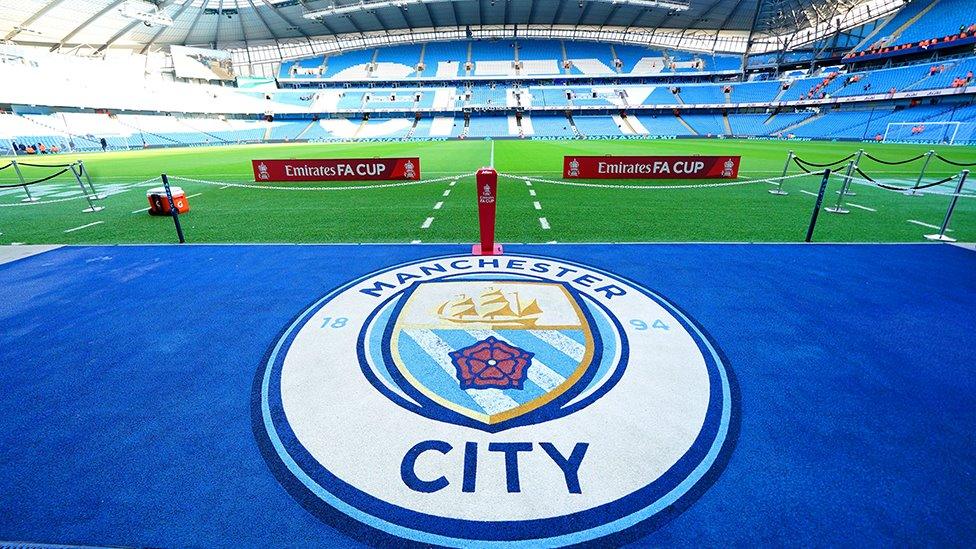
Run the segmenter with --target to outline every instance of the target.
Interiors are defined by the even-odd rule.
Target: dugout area
[[[195,246],[66,246],[0,265],[4,297],[0,312],[1,330],[0,499],[4,539],[62,544],[132,546],[353,546],[396,541],[358,522],[327,516],[288,484],[260,432],[259,371],[276,339],[297,314],[331,290],[364,274],[419,259],[465,253],[454,245]],[[611,272],[659,293],[704,328],[730,370],[732,415],[726,443],[714,467],[695,489],[653,520],[608,539],[645,545],[845,545],[858,538],[874,544],[951,544],[976,535],[971,517],[976,393],[968,344],[976,327],[976,256],[971,249],[943,244],[889,245],[758,245],[732,244],[588,245],[506,245],[506,253],[575,261]],[[626,438],[629,410],[618,410],[606,423]],[[513,536],[539,534],[527,525]]]

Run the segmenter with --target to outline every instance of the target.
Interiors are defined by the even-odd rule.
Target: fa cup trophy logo
[[[268,166],[263,162],[258,165],[258,178],[261,180],[269,180],[270,176],[268,170]]]
[[[408,160],[404,166],[404,179],[412,179],[416,177],[415,168],[413,161]]]
[[[734,162],[730,157],[724,164],[724,168],[722,172],[722,177],[732,177],[734,166]]]
[[[580,174],[579,169],[580,165],[577,159],[573,158],[569,164],[569,168],[568,175],[570,177],[579,177]]]

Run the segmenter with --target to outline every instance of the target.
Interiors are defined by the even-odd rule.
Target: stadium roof
[[[725,29],[733,31],[801,29],[842,14],[866,0],[152,0],[0,0],[0,38],[18,43],[51,45],[53,49],[82,45],[98,47],[141,47],[171,45],[208,45],[220,48],[252,42],[391,30],[496,25],[547,25],[641,29],[678,29],[688,32]]]

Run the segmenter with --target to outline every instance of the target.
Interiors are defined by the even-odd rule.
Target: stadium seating
[[[101,149],[101,138],[112,148],[179,146],[288,140],[521,137],[718,136],[781,136],[832,139],[874,139],[892,124],[973,123],[970,95],[946,95],[975,84],[976,56],[956,56],[853,71],[842,65],[791,71],[777,78],[768,72],[752,75],[749,82],[709,80],[706,70],[737,70],[740,57],[650,49],[644,46],[580,41],[498,39],[415,44],[360,50],[282,63],[281,75],[294,76],[299,69],[344,82],[287,83],[288,89],[263,90],[147,80],[143,68],[127,62],[115,68],[127,77],[116,87],[108,61],[80,59],[67,63],[60,54],[39,54],[37,63],[0,62],[0,104],[14,105],[18,113],[0,115],[0,137],[85,151]],[[906,29],[933,21],[953,0],[940,0],[927,10],[910,3],[921,17],[899,15]],[[783,101],[812,100],[817,111],[781,112]],[[939,98],[884,99],[884,93],[934,91]],[[477,78],[445,83],[411,80],[419,74],[426,77]],[[377,88],[359,80],[388,78]],[[872,94],[872,103],[848,101]],[[516,76],[533,76],[531,83],[519,83]],[[522,110],[522,125],[516,124],[516,110]],[[267,114],[280,118],[272,122],[262,120]],[[702,105],[718,105],[722,108],[693,108]],[[843,108],[830,104],[844,98]],[[914,135],[925,136],[932,132],[918,130]],[[807,52],[787,52],[786,58]],[[460,110],[470,112],[466,123]]]
[[[506,116],[501,116],[485,115],[483,116],[472,116],[468,128],[468,136],[472,138],[491,137],[508,136],[509,132],[508,120]]]
[[[597,137],[608,136],[618,136],[623,134],[623,132],[610,116],[602,115],[597,116],[587,115],[573,115],[573,121],[575,126],[583,136]]]

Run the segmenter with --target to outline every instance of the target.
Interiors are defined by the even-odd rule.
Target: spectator
[[[52,154],[56,154],[60,152],[60,148],[55,143],[50,149],[50,153]]]
[[[18,147],[17,143],[14,141],[12,141],[11,144],[13,152],[13,153],[15,156],[17,155],[19,150]]]
[[[101,138],[100,139],[100,144],[103,151],[104,153],[107,149],[107,142],[105,138],[103,137]]]
[[[38,143],[37,146],[37,150],[42,154],[47,154],[47,147],[42,143]]]
[[[37,154],[33,146],[27,146],[26,149],[26,154],[31,155]]]

